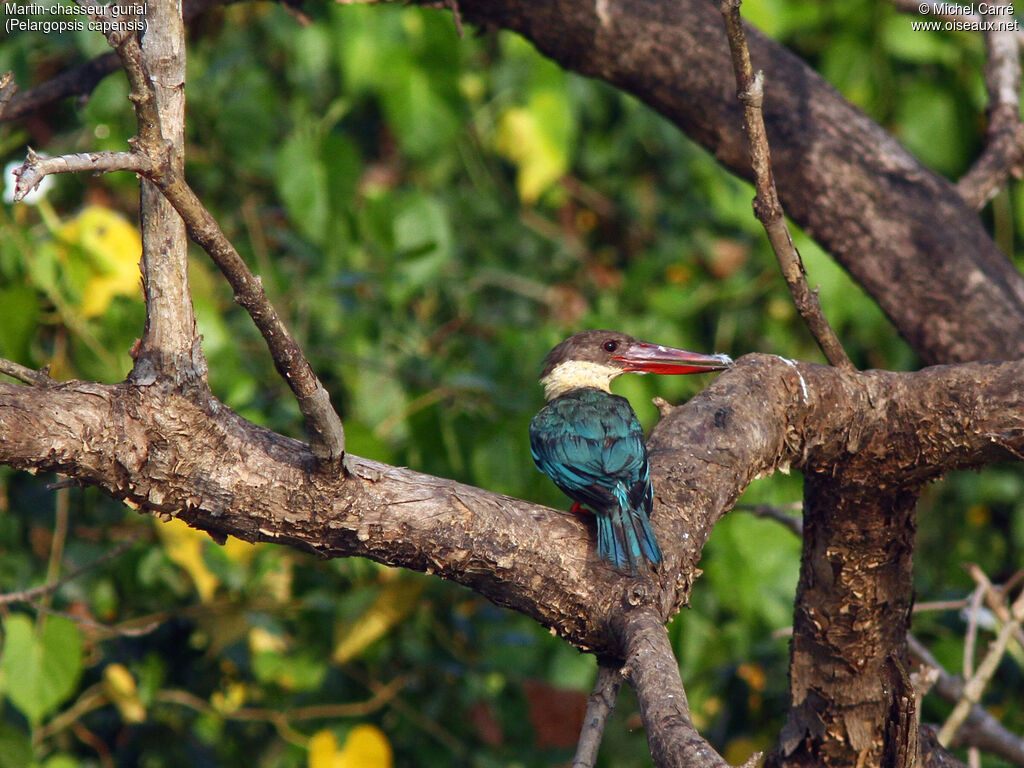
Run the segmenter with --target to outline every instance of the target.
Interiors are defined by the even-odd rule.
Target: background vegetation
[[[207,13],[191,27],[187,174],[265,284],[339,406],[352,452],[560,507],[568,503],[530,461],[525,427],[543,399],[535,378],[544,353],[572,330],[604,326],[695,350],[821,359],[793,309],[749,204],[753,194],[659,116],[604,85],[567,74],[511,34],[456,35],[450,14],[409,8],[310,4],[308,25],[277,4],[240,4]],[[0,591],[11,594],[63,577],[119,546],[118,554],[38,599],[0,603],[5,644],[0,665],[0,766],[381,766],[392,765],[549,766],[569,761],[595,661],[461,587],[360,561],[324,561],[285,548],[214,542],[181,524],[145,518],[96,493],[0,469]],[[125,174],[103,178],[63,177],[36,205],[0,206],[0,354],[64,378],[121,379],[144,317],[138,285],[137,180]],[[976,34],[916,32],[883,1],[823,5],[802,0],[758,0],[743,6],[746,17],[796,51],[935,170],[954,178],[969,166],[984,129],[983,45]],[[736,511],[718,526],[706,551],[692,607],[673,623],[673,634],[698,727],[735,763],[778,733],[800,542],[777,523]],[[1006,580],[1024,561],[1024,479],[1017,468],[954,476],[925,494],[919,519],[918,601],[965,598],[974,584],[957,562],[978,562],[994,581]],[[248,418],[286,434],[302,436],[300,416],[249,321],[197,250],[191,277],[215,394]],[[63,103],[0,131],[0,158],[23,160],[26,144],[51,153],[123,148],[135,128],[123,75],[114,74],[84,103]],[[874,304],[802,235],[798,243],[827,314],[858,366],[910,370],[920,365]],[[100,34],[19,34],[0,47],[0,70],[12,70],[23,88],[107,49]],[[952,610],[917,614],[914,630],[950,670],[960,669],[964,621]],[[707,380],[633,377],[618,384],[649,427],[657,417],[650,397],[684,400]],[[1008,728],[1024,730],[1020,654],[1007,660],[992,702]],[[1024,196],[1016,182],[984,214],[1009,254],[1024,221]],[[602,765],[649,765],[643,731],[608,728]],[[800,501],[800,478],[777,476],[753,484],[743,503],[783,505]],[[615,718],[640,725],[625,690]],[[942,718],[943,706],[929,702],[924,718]]]

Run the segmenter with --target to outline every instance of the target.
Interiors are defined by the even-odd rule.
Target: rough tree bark
[[[196,358],[175,353],[146,376],[110,386],[78,382],[56,384],[5,365],[34,386],[0,385],[0,462],[22,469],[54,471],[99,488],[138,510],[181,519],[214,535],[280,543],[331,556],[360,556],[453,579],[548,626],[582,649],[627,662],[658,766],[725,764],[695,730],[663,626],[688,598],[702,549],[713,527],[753,479],[790,466],[807,472],[805,541],[792,656],[792,706],[774,761],[787,765],[881,765],[909,745],[891,743],[892,667],[905,664],[915,495],[923,484],[950,470],[1021,456],[1024,451],[1024,362],[966,364],[911,373],[850,372],[760,355],[747,356],[691,402],[666,412],[649,443],[657,498],[653,521],[667,558],[660,574],[625,580],[595,559],[586,522],[567,514],[415,472],[350,456],[347,478],[319,464],[308,446],[249,424],[178,373]],[[922,357],[929,361],[1024,357],[1024,280],[1006,261],[952,185],[930,173],[798,60],[753,30],[749,32],[755,65],[770,73],[765,109],[780,191],[789,211],[867,288]],[[628,89],[671,118],[733,170],[747,173],[747,155],[725,39],[716,7],[704,2],[536,0],[459,0],[465,20],[518,30],[564,66]],[[148,294],[147,313],[176,313]],[[187,321],[170,339],[179,343],[189,334]],[[140,168],[158,181],[160,169]]]

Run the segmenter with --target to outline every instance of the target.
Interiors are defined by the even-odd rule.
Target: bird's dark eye
[[[608,352],[611,353],[616,351],[619,345],[617,341],[613,340],[609,340],[603,343],[603,349]]]

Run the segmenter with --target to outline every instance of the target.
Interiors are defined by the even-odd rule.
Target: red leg
[[[578,514],[590,514],[590,510],[585,507],[578,502],[574,501],[571,507],[571,512]]]

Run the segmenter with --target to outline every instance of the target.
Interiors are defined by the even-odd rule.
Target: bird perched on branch
[[[538,468],[552,479],[558,488],[574,500],[573,511],[580,511],[584,505],[596,514],[599,556],[619,570],[636,571],[644,561],[657,565],[663,557],[649,521],[653,500],[646,446],[641,426],[627,399],[610,393],[610,381],[623,373],[689,374],[721,370],[733,364],[728,355],[705,355],[640,341],[623,333],[606,330],[592,330],[576,333],[555,347],[547,356],[541,378],[548,404],[531,420],[530,428],[531,451]]]

